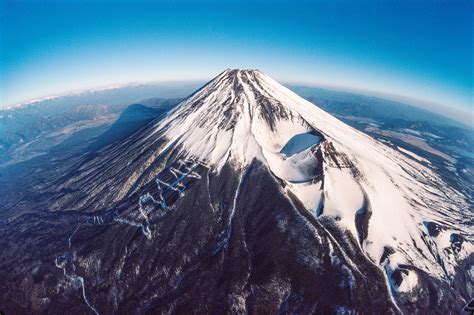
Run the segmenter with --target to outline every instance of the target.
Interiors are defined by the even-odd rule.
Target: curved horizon
[[[361,95],[375,97],[386,100],[398,102],[407,105],[430,111],[430,112],[441,115],[469,127],[473,128],[472,112],[469,110],[465,110],[455,108],[451,108],[443,105],[425,101],[419,99],[368,90],[356,89],[349,87],[343,87],[339,86],[314,83],[292,82],[276,80],[287,86],[315,88],[319,88],[332,91],[345,92]],[[52,99],[71,96],[82,93],[93,92],[123,88],[142,85],[163,84],[174,84],[199,83],[203,85],[215,77],[216,73],[212,77],[199,79],[185,80],[173,79],[175,80],[161,80],[138,82],[132,82],[77,89],[39,97],[3,107],[0,106],[0,110],[7,110],[29,105]]]
[[[279,1],[271,5],[261,1],[254,3],[243,1],[223,3],[204,1],[198,5],[192,2],[146,1],[137,2],[121,1],[115,4],[107,0],[82,2],[73,0],[42,3],[27,1],[19,3],[2,2],[2,29],[0,39],[0,107],[11,106],[32,99],[98,87],[136,82],[183,80],[206,80],[226,68],[258,68],[281,82],[296,82],[302,85],[324,86],[396,96],[402,99],[418,100],[418,104],[408,103],[472,124],[472,20],[470,14],[473,4],[468,1],[456,1],[452,4],[437,1],[429,3],[364,1],[358,4],[290,2]]]

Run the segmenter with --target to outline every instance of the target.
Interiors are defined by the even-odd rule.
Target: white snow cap
[[[356,130],[302,98],[258,70],[227,69],[184,101],[164,119],[156,124],[155,133],[165,134],[170,144],[181,145],[186,155],[199,159],[218,171],[228,161],[238,170],[244,168],[256,159],[266,165],[273,175],[286,183],[285,190],[296,196],[307,209],[317,215],[324,203],[323,215],[335,217],[341,227],[349,231],[358,239],[355,217],[357,213],[369,212],[367,236],[361,240],[361,248],[375,264],[390,263],[380,261],[385,249],[390,248],[402,255],[392,255],[397,264],[408,263],[445,279],[454,272],[455,258],[437,243],[436,239],[429,236],[423,221],[436,222],[453,232],[469,235],[469,228],[463,214],[468,207],[463,195],[449,186],[425,164],[408,157],[363,133]],[[471,243],[466,241],[464,249],[458,254],[458,258],[473,251]],[[323,176],[319,176],[314,171],[316,164],[321,166]],[[442,263],[437,262],[436,255],[440,255]]]

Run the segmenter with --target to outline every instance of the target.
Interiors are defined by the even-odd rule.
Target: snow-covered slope
[[[463,195],[451,188],[425,163],[420,163],[403,155],[366,135],[354,129],[295,94],[258,70],[226,70],[185,101],[164,120],[156,125],[155,132],[164,134],[170,144],[182,146],[186,156],[196,158],[210,166],[218,169],[230,160],[236,169],[244,169],[255,159],[261,161],[283,185],[286,192],[295,195],[308,210],[316,216],[330,216],[336,219],[342,229],[347,229],[360,243],[361,248],[373,262],[379,265],[390,274],[400,266],[406,264],[414,266],[442,279],[449,279],[453,274],[457,261],[473,251],[469,222],[472,218]],[[314,141],[300,140],[300,151],[290,156],[283,155],[282,150],[292,138],[304,138],[305,134],[313,135]],[[458,249],[450,240],[469,236],[468,242]],[[430,236],[429,225],[442,227],[439,233]],[[407,279],[413,282],[417,279],[408,272]],[[404,283],[399,289],[408,289]]]
[[[54,166],[25,198],[8,200],[6,212],[15,214],[0,223],[0,244],[3,249],[0,267],[0,304],[5,304],[7,313],[33,309],[45,313],[234,313],[289,314],[336,313],[447,313],[461,309],[473,292],[473,250],[471,201],[440,178],[436,172],[436,164],[393,149],[350,127],[287,89],[257,70],[226,70],[186,99],[165,116],[158,118],[128,137],[95,151],[62,161],[52,161]],[[23,288],[12,295],[12,287]]]

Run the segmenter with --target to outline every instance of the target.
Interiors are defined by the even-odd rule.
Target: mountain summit
[[[409,156],[354,129],[295,94],[258,70],[227,69],[186,99],[169,113],[145,126],[127,139],[108,146],[93,156],[80,157],[65,177],[41,188],[47,197],[40,203],[52,216],[61,214],[61,224],[43,257],[55,256],[56,273],[44,288],[57,291],[55,299],[65,301],[76,311],[104,311],[178,313],[315,313],[443,311],[458,305],[460,310],[469,295],[467,267],[473,252],[466,198],[441,179],[428,161],[414,154]]]
[[[462,194],[452,189],[432,171],[427,160],[407,157],[349,126],[301,98],[258,70],[226,70],[185,101],[165,119],[156,125],[154,132],[161,133],[175,146],[181,147],[184,155],[190,158],[195,158],[209,166],[217,173],[228,163],[239,173],[244,173],[254,162],[262,165],[280,185],[281,193],[295,204],[300,204],[309,212],[317,217],[322,215],[334,218],[340,226],[349,231],[358,241],[363,252],[374,262],[384,261],[385,268],[391,270],[401,264],[413,263],[421,269],[446,279],[452,276],[455,266],[451,252],[446,252],[427,236],[429,224],[443,224],[444,238],[451,238],[452,233],[469,234],[463,213],[468,212],[468,206]]]

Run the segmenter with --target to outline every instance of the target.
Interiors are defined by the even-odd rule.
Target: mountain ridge
[[[265,313],[360,312],[397,312],[449,310],[449,305],[461,306],[469,294],[465,282],[464,263],[473,257],[465,197],[442,181],[426,162],[417,162],[352,128],[303,99],[257,70],[229,70],[223,72],[162,117],[150,122],[126,139],[103,148],[93,157],[77,157],[53,183],[43,183],[37,186],[34,201],[42,211],[21,215],[9,220],[10,226],[0,226],[6,251],[2,277],[13,282],[18,271],[14,269],[15,252],[31,253],[31,246],[43,245],[41,258],[26,255],[23,259],[54,261],[54,266],[41,265],[38,272],[49,276],[49,282],[31,282],[32,289],[50,291],[49,301],[41,310],[52,310],[55,305],[69,306],[76,311],[170,312],[261,312]],[[27,230],[30,238],[43,240],[41,244],[27,242],[12,250],[12,240],[25,238],[23,225],[32,220],[43,223]],[[42,226],[54,225],[54,233],[44,235]],[[16,207],[28,209],[28,203],[24,201]]]

